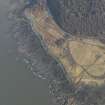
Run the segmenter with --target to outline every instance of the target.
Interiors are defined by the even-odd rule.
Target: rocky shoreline
[[[65,82],[65,85],[63,84],[63,81],[66,81],[66,79],[65,76],[63,75],[63,72],[61,71],[61,67],[59,67],[59,69],[58,68],[55,71],[54,75],[57,75],[57,78],[59,78],[61,76],[62,79],[61,80],[59,79],[56,81],[56,76],[55,77],[53,77],[53,80],[55,78],[55,80],[56,82],[54,82],[52,88],[51,88],[52,94],[55,91],[55,93],[54,93],[54,97],[56,97],[57,100],[59,100],[56,103],[58,105],[57,103],[59,103],[59,105],[62,105],[63,104],[63,105],[67,105],[67,102],[70,95],[68,95],[68,91],[70,92],[73,93],[75,89],[73,90],[74,87],[68,85],[68,82]],[[90,105],[90,104],[88,104],[89,99],[86,99],[86,96],[87,96],[86,94],[87,94],[85,91],[87,90],[84,90],[86,87],[83,87],[82,89],[80,89],[80,91],[78,90],[78,92],[77,93],[78,95],[75,96],[75,98],[77,98],[78,101],[80,101],[80,105],[81,105],[82,102],[80,100],[84,101],[83,105]],[[28,52],[29,52],[29,54],[28,55],[29,57],[28,57],[30,60],[31,54],[33,53],[33,54],[35,53],[33,49],[33,52],[31,52],[33,48],[34,49],[35,46],[34,45],[38,43],[33,44],[33,47],[30,44],[31,50],[28,48]],[[40,54],[45,55],[44,60],[46,58],[46,56],[48,56],[48,55],[46,55],[46,52],[44,52],[44,54],[42,54],[43,50],[42,51],[40,50],[38,51],[38,53],[36,54],[36,56],[40,56]],[[34,43],[34,42],[37,39],[34,37],[34,35],[32,35],[32,38],[30,38],[30,41],[28,41],[32,43],[33,40],[33,43]],[[35,63],[36,61],[34,63],[35,64],[34,67],[35,65],[38,65],[39,61],[41,62],[41,60],[43,60],[43,57],[42,58],[39,58],[40,60],[39,61],[37,61],[38,63],[37,64]],[[96,96],[94,96],[96,92],[94,90],[93,95],[94,97]],[[92,100],[92,102],[91,103],[94,103],[95,100]],[[88,90],[89,88],[87,87],[87,89],[89,92],[92,88],[90,90]],[[33,57],[35,56],[32,56],[32,59],[34,59]],[[66,95],[66,90],[68,90]],[[82,97],[83,95],[85,95],[85,97]],[[29,37],[29,35],[26,36],[26,37]],[[54,67],[56,64],[53,65]],[[48,66],[45,67],[46,69]],[[52,67],[54,70],[55,68]],[[26,42],[26,45],[28,42]],[[39,55],[37,55],[39,53],[40,53]],[[49,61],[47,61],[47,64]],[[60,83],[60,86],[59,86],[59,83]],[[79,105],[79,102],[78,102],[78,105]],[[62,93],[63,90],[64,92]],[[39,65],[40,67],[41,65]],[[60,71],[62,72],[60,73]],[[63,85],[61,86],[61,84]],[[70,87],[72,87],[72,89]],[[61,89],[59,90],[59,88]],[[55,90],[57,90],[56,92]],[[63,94],[65,94],[64,96]],[[79,94],[81,94],[80,96]],[[89,96],[90,94],[88,94]],[[90,96],[91,98],[92,96]],[[46,65],[46,64],[43,64]],[[42,69],[44,70],[43,68]],[[53,73],[50,73],[53,74]],[[54,88],[54,91],[53,91]],[[49,69],[51,69],[49,68]],[[50,78],[48,77],[48,78]],[[58,82],[60,82],[58,83]],[[65,88],[67,88],[65,89]],[[98,90],[98,91],[100,91]],[[103,96],[105,96],[103,95]],[[85,102],[85,101],[87,101]],[[54,104],[54,105],[56,105]],[[31,30],[32,31],[32,30]],[[29,34],[30,34],[30,33]],[[34,34],[34,33],[33,33]],[[31,36],[30,36],[31,37]],[[21,37],[20,37],[21,38]],[[25,40],[25,39],[24,39]],[[35,40],[34,39],[35,39]],[[38,40],[39,41],[39,40]],[[36,42],[37,42],[37,41]],[[39,47],[39,46],[38,46]],[[26,51],[27,52],[27,51]],[[30,53],[31,53],[31,54]],[[36,59],[36,58],[35,58]],[[49,59],[50,59],[50,58]],[[54,61],[55,62],[55,61]],[[59,64],[58,64],[59,65]],[[41,72],[42,72],[42,71]],[[51,71],[50,71],[51,72]],[[40,73],[39,74],[40,74]],[[58,74],[57,73],[58,73]],[[62,76],[61,76],[62,75]],[[57,81],[58,81],[58,82]],[[55,84],[55,85],[54,85]],[[57,85],[58,85],[58,86]],[[63,86],[64,85],[64,86]],[[54,87],[53,87],[54,86]],[[57,86],[57,87],[56,86]],[[62,88],[61,88],[62,87]],[[65,91],[64,90],[65,90]],[[72,95],[71,95],[72,96]],[[80,98],[81,97],[81,98]],[[104,105],[104,104],[103,105]]]

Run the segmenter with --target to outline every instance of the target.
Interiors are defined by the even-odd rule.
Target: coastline
[[[99,49],[95,47],[94,48],[95,43],[98,48],[100,46],[104,48],[104,45],[96,40],[90,39],[78,38],[74,37],[74,41],[69,38],[67,39],[66,40],[64,36],[65,34],[55,22],[52,17],[51,14],[49,15],[47,7],[47,5],[42,2],[38,1],[40,2],[33,8],[26,11],[25,12],[27,19],[28,17],[30,21],[31,19],[32,27],[34,32],[37,32],[37,35],[39,35],[43,47],[44,45],[46,46],[45,51],[47,48],[47,51],[59,64],[60,62],[62,66],[63,64],[63,70],[64,70],[68,80],[71,81],[70,78],[71,78],[75,85],[76,84],[80,81],[81,78],[78,76],[83,72],[85,72],[86,77],[90,78],[89,82],[90,81],[92,81],[91,79],[93,78],[93,81],[95,81],[94,79],[102,78],[97,76],[88,75],[91,73],[86,72],[84,68],[84,67],[81,66],[86,63],[90,65],[92,64],[88,62],[93,62],[95,58],[93,54],[91,55],[91,54],[94,50],[97,51],[99,52],[103,49]],[[77,52],[76,51],[75,47],[82,53],[85,60],[82,59],[84,58],[78,57],[81,55],[77,55],[81,53]],[[64,40],[60,45],[56,45],[58,44],[56,42]],[[64,50],[67,49],[66,53],[65,54]],[[93,51],[90,52],[89,49],[93,50]],[[88,51],[84,53],[85,50]],[[89,59],[88,57],[85,57],[89,55]],[[84,78],[83,82],[85,80],[85,76]],[[81,46],[82,47],[84,48],[82,50]],[[88,54],[85,56],[85,55],[85,53]],[[85,63],[82,64],[82,61],[83,62]],[[81,62],[81,63],[80,65],[79,62]],[[90,44],[93,43],[93,45]],[[92,57],[92,59],[90,58],[90,57]],[[75,65],[75,67],[72,66]],[[103,80],[102,80],[103,82],[105,81]],[[72,54],[71,52],[72,49]],[[98,84],[98,79],[97,82]],[[42,1],[44,0],[40,0]],[[71,48],[70,46],[71,44]],[[85,46],[86,44],[86,48]],[[75,61],[74,59],[75,57]],[[81,52],[80,50],[81,49]],[[86,60],[88,61],[85,61]],[[78,61],[78,64],[77,62]]]

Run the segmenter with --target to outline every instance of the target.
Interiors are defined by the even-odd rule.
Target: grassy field
[[[94,82],[99,84],[100,83],[104,83],[105,64],[105,49],[104,44],[103,44],[97,40],[95,40],[91,38],[87,39],[88,38],[79,38],[75,37],[72,41],[71,38],[66,39],[64,36],[65,33],[60,28],[54,21],[52,17],[47,13],[47,10],[44,6],[40,5],[39,5],[34,9],[26,11],[26,14],[32,23],[33,30],[35,30],[42,38],[42,39],[45,43],[45,44],[48,48],[48,50],[49,54],[58,60],[58,62],[62,64],[68,77],[72,78],[73,82],[76,83],[79,81],[81,82],[81,81],[87,84],[87,83],[89,84]],[[58,41],[62,41],[60,40],[65,40],[59,46],[57,43]]]

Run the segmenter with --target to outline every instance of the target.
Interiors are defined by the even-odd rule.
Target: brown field
[[[66,39],[65,40],[64,33],[55,22],[52,17],[47,13],[47,9],[42,6],[36,6],[34,9],[26,11],[27,18],[31,20],[33,29],[34,30],[39,33],[45,43],[45,44],[48,48],[48,53],[58,60],[58,62],[62,64],[64,68],[67,75],[68,81],[71,77],[75,85],[78,82],[86,84],[100,84],[104,83],[105,77],[105,45],[99,41],[98,40],[81,38],[76,38],[75,36],[74,40],[68,39],[70,38]],[[64,40],[63,44],[59,45],[56,44],[56,42],[62,40],[63,38]]]

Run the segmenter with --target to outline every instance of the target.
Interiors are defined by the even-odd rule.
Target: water
[[[7,14],[8,10],[11,6],[11,3],[10,5],[9,0],[0,0],[0,105],[51,105],[50,100],[49,92],[48,88],[48,84],[47,80],[43,80],[39,78],[34,76],[32,72],[29,70],[27,62],[25,63],[22,57],[20,56],[19,55],[17,51],[17,47],[16,43],[14,39],[9,36],[11,35],[8,34],[10,23],[7,19]]]
[[[21,9],[25,4],[22,2],[25,0],[11,0],[11,4],[8,0],[0,0],[0,105],[66,105],[68,98],[74,93],[75,89],[70,85],[66,79],[62,69],[60,65],[50,56],[49,56],[43,48],[38,38],[32,30],[30,25],[29,25],[27,20],[24,19],[21,13]],[[100,103],[99,101],[103,101],[105,96],[104,92],[103,92],[105,88],[103,87],[98,88],[94,90],[94,88],[83,87],[78,91],[76,96],[75,97],[78,102],[78,105],[81,105],[84,101],[84,105],[90,105],[90,103],[97,103],[96,102],[96,100]],[[32,7],[35,0],[30,0],[30,4]],[[8,11],[12,10],[10,11],[14,10],[14,17],[12,13],[11,11],[10,13],[8,17],[8,15]],[[55,9],[51,11],[54,15],[55,12],[55,17],[57,16],[56,14]],[[97,93],[99,95],[100,92],[100,97],[95,97]],[[52,7],[55,6],[56,2],[52,5]],[[99,98],[103,100],[98,100],[98,98]],[[51,6],[51,5],[50,5],[48,4],[50,8]],[[7,17],[10,19],[9,21]],[[89,102],[90,100],[89,104],[86,103]],[[57,21],[56,17],[55,20]],[[104,105],[104,102],[103,104],[100,105]],[[89,98],[86,97],[89,96]]]
[[[40,41],[37,36],[32,30],[30,25],[27,20],[23,15],[23,11],[24,5],[26,8],[26,2],[23,1],[25,0],[21,0],[15,1],[16,0],[11,0],[11,2],[5,0],[1,0],[3,1],[0,1],[0,11],[1,15],[0,20],[0,33],[1,31],[0,38],[0,81],[1,85],[0,90],[0,105],[34,105],[59,105],[67,103],[68,97],[73,92],[72,88],[73,88],[68,82],[60,65],[44,50],[42,45],[41,45]],[[32,6],[33,2],[32,4],[28,5],[27,6],[27,7],[31,5]],[[9,10],[9,14],[8,16],[8,12]]]

